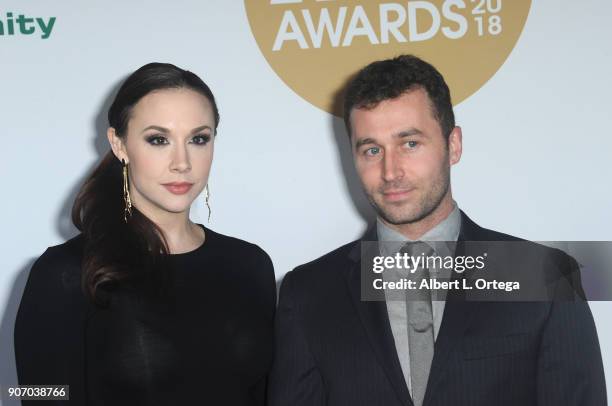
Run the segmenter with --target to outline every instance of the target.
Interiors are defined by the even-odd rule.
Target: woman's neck
[[[189,210],[181,213],[172,213],[168,212],[162,213],[143,213],[161,229],[166,240],[170,254],[178,254],[191,251],[203,244],[205,238],[204,231],[201,227],[194,223],[189,218]]]

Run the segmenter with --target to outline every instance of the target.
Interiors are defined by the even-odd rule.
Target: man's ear
[[[448,139],[449,157],[449,162],[451,166],[459,162],[462,154],[462,132],[461,127],[457,126],[451,131]]]
[[[112,127],[107,128],[107,137],[112,150],[114,154],[120,161],[123,159],[125,160],[126,164],[130,162],[128,158],[127,153],[123,139],[118,136],[115,129]]]

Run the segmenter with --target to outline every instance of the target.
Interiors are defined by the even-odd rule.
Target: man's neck
[[[379,219],[383,224],[401,234],[410,240],[417,240],[435,227],[447,218],[454,209],[454,203],[451,195],[449,193],[443,200],[434,211],[424,218],[416,222],[403,224],[392,224],[379,217]]]

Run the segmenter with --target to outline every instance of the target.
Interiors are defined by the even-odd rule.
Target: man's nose
[[[401,158],[392,150],[384,154],[382,161],[382,176],[385,181],[390,182],[402,178],[404,174],[401,164]]]

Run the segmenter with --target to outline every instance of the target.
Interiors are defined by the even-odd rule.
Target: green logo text
[[[23,14],[20,14],[15,18],[13,12],[7,12],[5,18],[0,17],[0,36],[9,35],[7,36],[20,35],[27,35],[40,34],[41,39],[46,39],[50,37],[57,17],[42,18],[38,17],[29,17]]]

